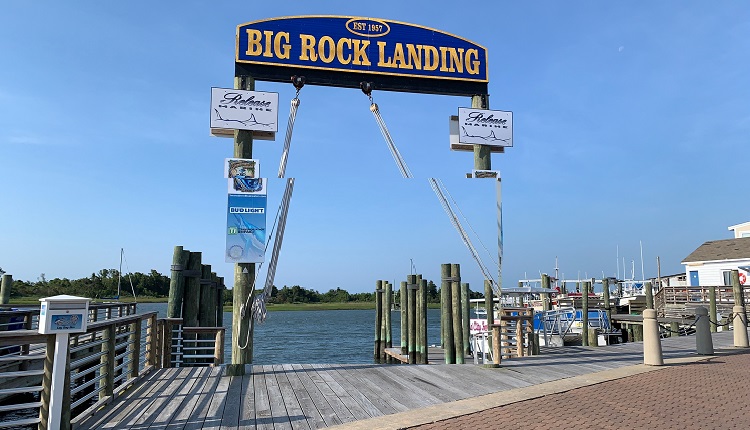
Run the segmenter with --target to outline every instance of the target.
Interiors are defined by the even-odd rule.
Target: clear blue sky
[[[247,2],[51,2],[3,1],[0,12],[0,266],[18,279],[36,280],[37,276],[79,278],[103,268],[117,268],[121,246],[131,271],[168,273],[174,245],[202,252],[205,260],[232,285],[232,266],[223,260],[227,184],[222,176],[222,160],[232,155],[232,141],[208,135],[210,86],[232,86],[235,26],[261,18],[310,14],[370,16],[414,23],[450,32],[488,47],[491,108],[514,111],[515,147],[491,160],[503,177],[505,255],[503,269],[505,285],[553,271],[555,255],[566,278],[616,274],[616,248],[640,276],[639,240],[643,242],[646,276],[656,275],[656,256],[661,257],[663,275],[684,271],[679,262],[705,240],[730,238],[727,226],[750,220],[747,147],[750,129],[750,11],[747,1],[706,2],[466,2],[384,0],[376,2],[327,1]],[[493,181],[464,179],[473,164],[472,154],[448,151],[448,116],[470,103],[469,98],[393,93],[374,94],[392,134],[416,179],[402,180],[369,111],[367,98],[358,90],[305,86],[286,174],[298,178],[275,283],[324,290],[339,286],[353,292],[373,290],[376,279],[404,280],[412,260],[424,277],[439,282],[440,263],[461,263],[464,279],[479,291],[483,279],[427,183],[427,176],[441,177],[493,257],[496,253],[495,195]],[[265,177],[277,172],[282,138],[274,142],[256,142],[255,151]],[[280,124],[285,124],[292,85],[259,82],[256,89],[281,93]],[[273,215],[284,186],[272,180],[269,217]],[[496,266],[475,239],[488,266]]]

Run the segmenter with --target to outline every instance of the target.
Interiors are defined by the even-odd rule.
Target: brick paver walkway
[[[750,353],[716,356],[706,361],[670,366],[664,369],[507,405],[438,422],[410,428],[422,430],[463,429],[479,429],[484,430],[518,428],[541,429],[629,429],[636,428],[668,430],[750,429],[750,392],[747,388],[747,381],[750,376]]]

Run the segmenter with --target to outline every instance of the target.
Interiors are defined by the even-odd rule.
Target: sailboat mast
[[[122,266],[124,249],[122,247],[121,249],[120,262],[118,274],[118,281],[117,296],[117,300],[119,300],[121,283],[121,278]]]

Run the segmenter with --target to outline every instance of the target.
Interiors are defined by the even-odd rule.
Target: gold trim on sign
[[[287,67],[359,73],[367,73],[381,75],[412,77],[432,79],[454,80],[472,82],[489,82],[489,71],[488,52],[486,47],[466,38],[457,35],[433,28],[405,22],[376,18],[349,16],[329,15],[301,15],[297,16],[288,16],[269,18],[247,22],[237,25],[236,31],[235,50],[235,63],[271,65],[281,67]],[[338,18],[351,20],[358,19],[377,21],[380,22],[398,24],[428,30],[459,39],[481,48],[484,54],[485,70],[485,79],[477,79],[454,77],[449,77],[430,75],[422,75],[384,72],[369,70],[357,70],[338,68],[277,63],[249,60],[239,60],[239,33],[241,28],[248,25],[266,22],[286,20],[300,18]]]
[[[352,18],[345,22],[345,28],[350,32],[356,35],[366,37],[381,37],[386,35],[390,33],[390,27],[387,22],[378,19],[366,18]],[[372,21],[384,24],[387,29],[387,31],[383,33],[374,35],[367,34],[363,33],[359,33],[349,28],[349,23],[357,20]]]

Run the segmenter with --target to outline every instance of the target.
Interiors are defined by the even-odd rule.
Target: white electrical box
[[[86,298],[67,295],[59,295],[40,299],[41,305],[39,321],[39,333],[44,334],[69,333],[81,333],[86,331],[88,318],[88,307],[90,299]]]

